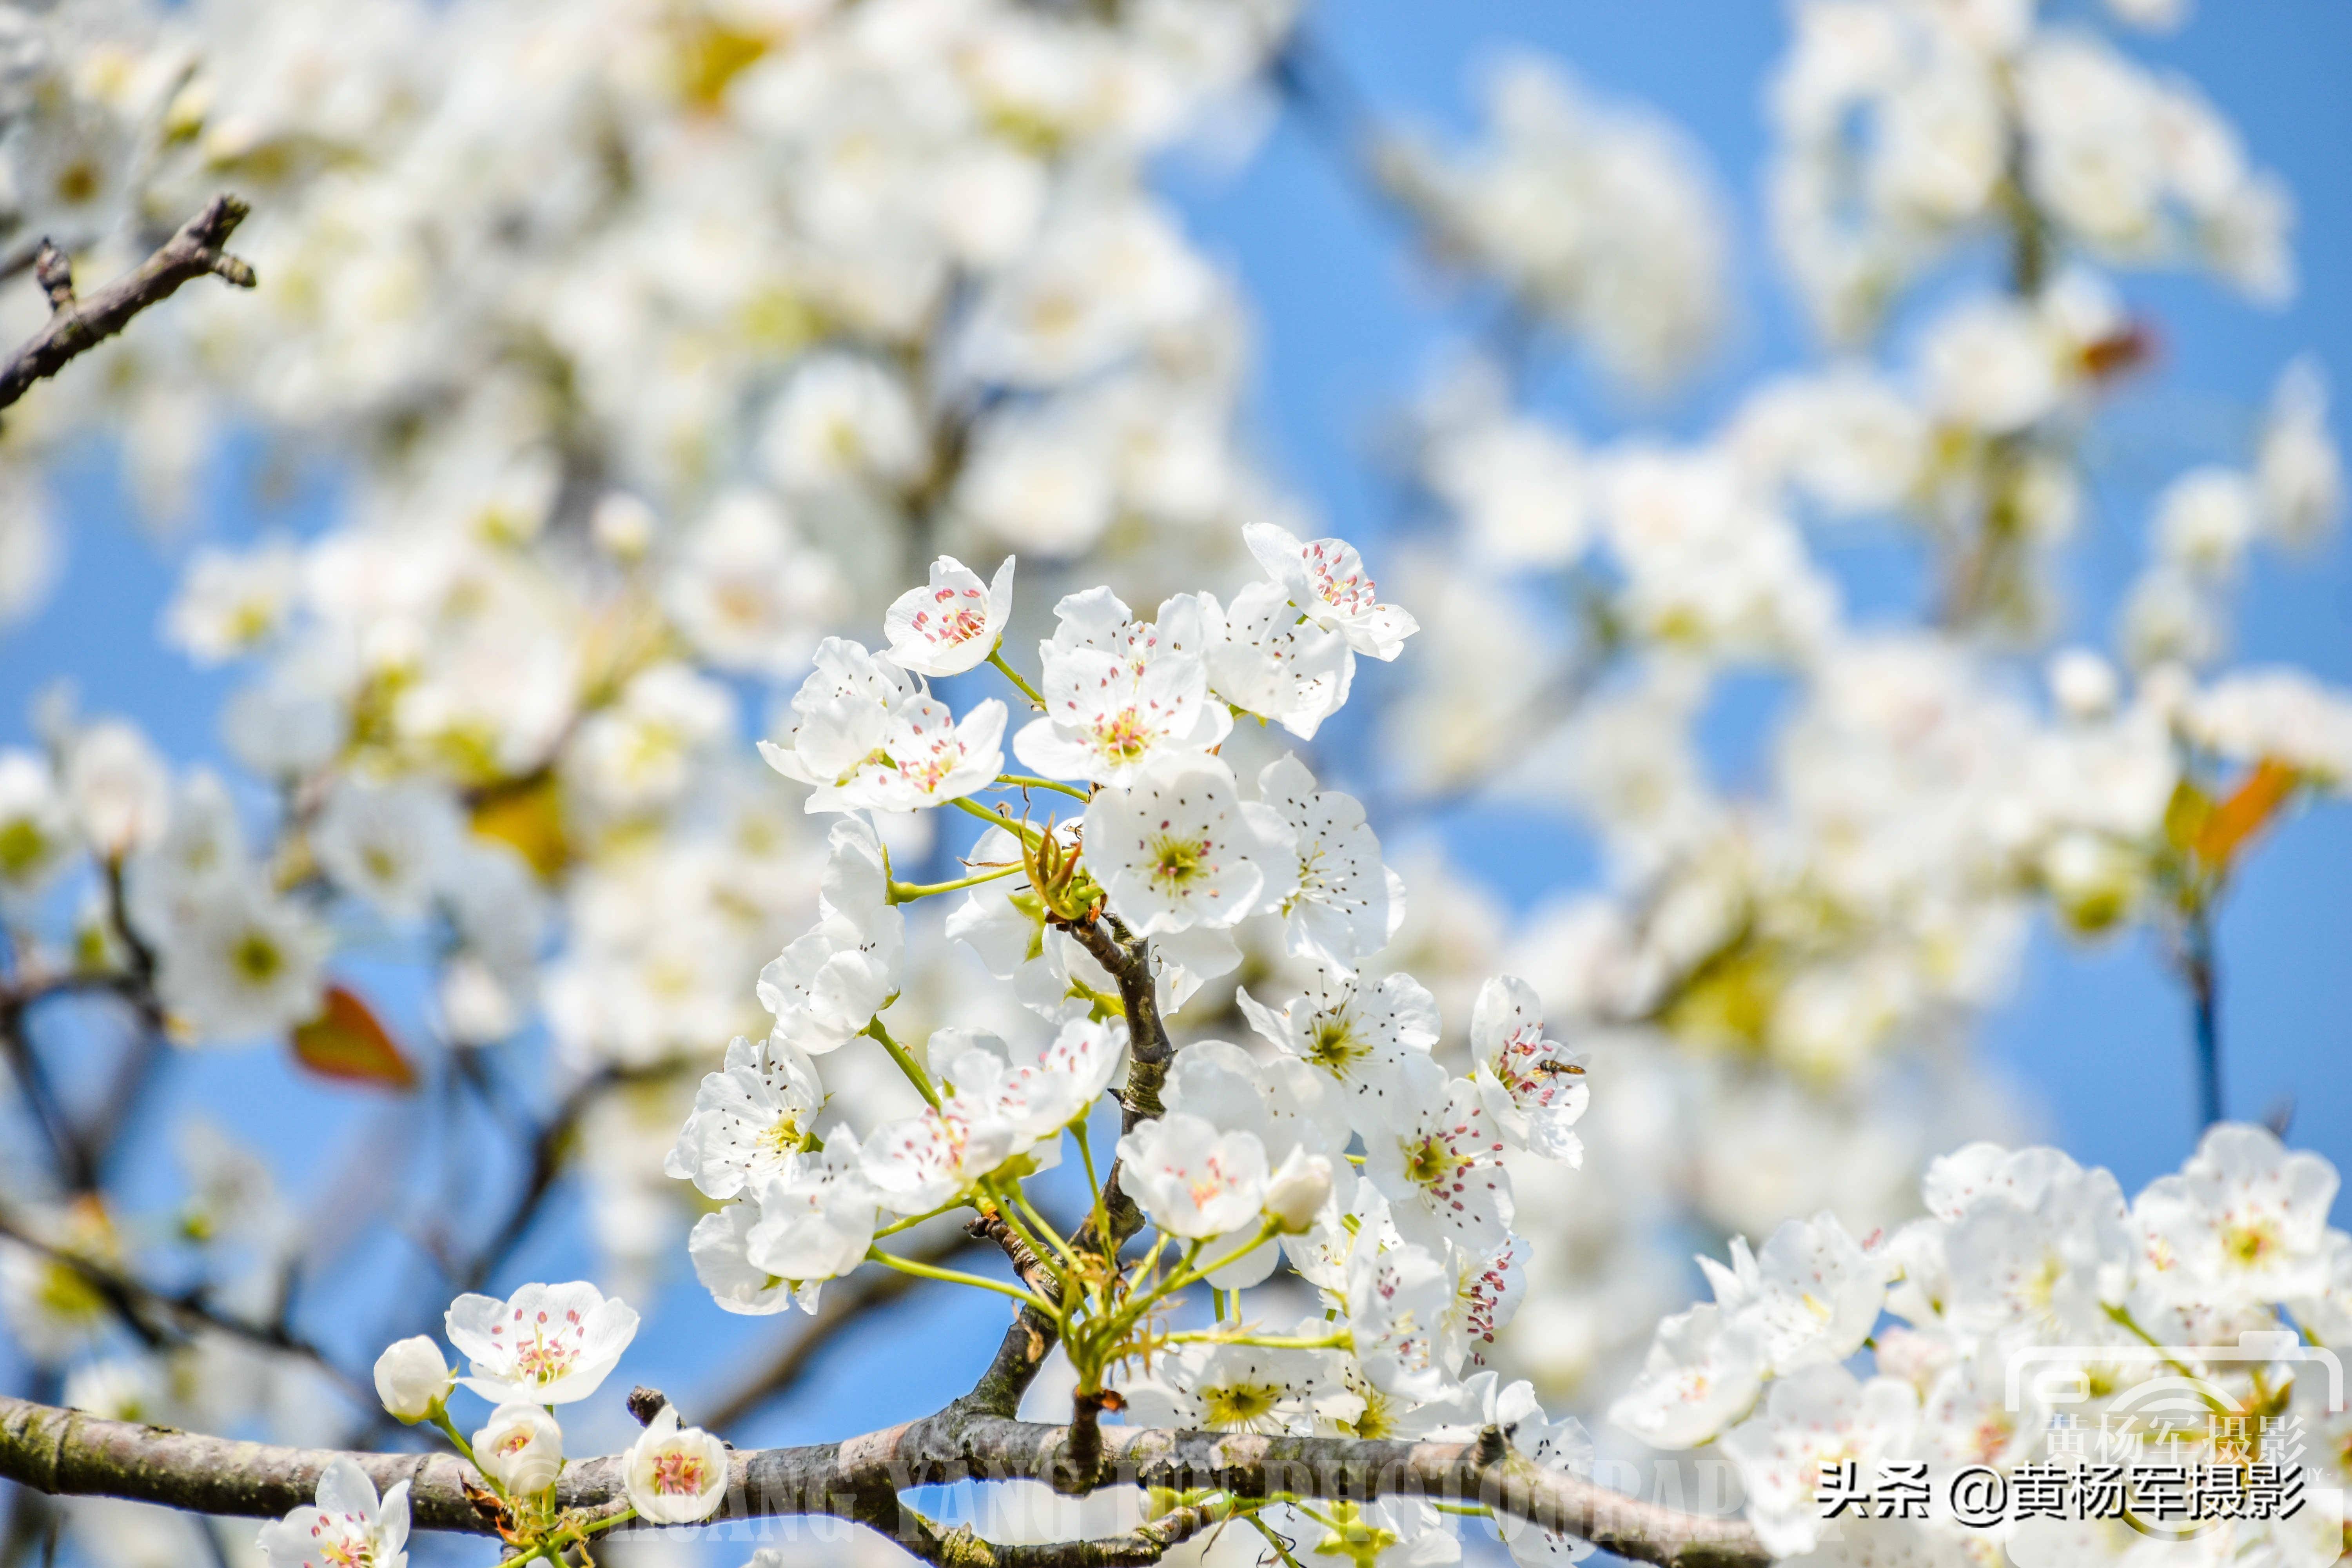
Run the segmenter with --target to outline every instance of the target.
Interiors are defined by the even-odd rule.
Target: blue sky
[[[2161,363],[2119,402],[2103,441],[2119,474],[2069,570],[2079,625],[2095,637],[2140,555],[2141,501],[2167,474],[2212,453],[2207,434],[2246,416],[2296,352],[2314,350],[2342,389],[2352,389],[2352,306],[2336,282],[2352,231],[2351,7],[2334,0],[2206,0],[2202,16],[2177,37],[2127,47],[2190,73],[2240,125],[2256,159],[2283,172],[2299,199],[2303,295],[2286,310],[2261,311],[2192,277],[2127,275],[2125,294],[2160,324]],[[1655,409],[1627,411],[1570,365],[1542,378],[1546,404],[1598,437],[1643,426],[1686,435],[1704,430],[1759,374],[1810,356],[1801,324],[1766,258],[1757,205],[1762,82],[1783,37],[1779,8],[1756,0],[1351,0],[1323,11],[1313,31],[1374,104],[1444,128],[1468,129],[1475,65],[1505,45],[1528,45],[1566,58],[1591,87],[1653,103],[1687,128],[1710,158],[1734,210],[1740,257],[1733,340],[1688,392]],[[1399,227],[1365,201],[1296,121],[1286,118],[1238,174],[1173,170],[1171,183],[1208,249],[1241,279],[1259,330],[1256,401],[1270,464],[1346,534],[1376,539],[1391,510],[1370,458],[1381,417],[1417,391],[1459,321],[1444,290],[1409,258]],[[2352,949],[2352,811],[2324,805],[2279,829],[2252,857],[2220,926],[2230,1103],[2242,1115],[2293,1100],[2295,1139],[2352,1163],[2352,1075],[2341,1070],[2351,1028],[2342,997]],[[1988,1052],[2044,1106],[2053,1141],[2116,1172],[2128,1192],[2179,1162],[2194,1136],[2186,1003],[2143,938],[2084,952],[2038,931],[2017,996],[1987,1024]],[[89,452],[69,464],[61,487],[73,536],[69,574],[46,613],[0,637],[0,744],[24,740],[27,700],[56,674],[73,677],[88,709],[135,714],[177,756],[218,756],[211,717],[229,681],[194,670],[155,643],[155,621],[173,578],[170,559],[136,532],[107,457]],[[979,1364],[1002,1323],[994,1308],[935,1302],[896,1318],[817,1378],[807,1397],[761,1437],[813,1436],[929,1407],[937,1366]],[[2246,584],[2237,641],[2246,658],[2291,660],[2352,685],[2352,554],[2339,538],[2309,562],[2258,561]],[[181,1068],[205,1100],[225,1112],[265,1096],[291,1169],[321,1170],[320,1146],[382,1114],[362,1095],[293,1082],[274,1062],[213,1057]],[[1520,903],[1589,877],[1590,856],[1555,829],[1498,813],[1470,813],[1450,826],[1472,867]],[[710,1356],[765,1342],[767,1331],[723,1320],[689,1284],[663,1304],[668,1329],[693,1329],[692,1350],[641,1350],[633,1375],[716,1388]],[[1850,588],[1857,604],[1899,606],[1916,588],[1916,562],[1895,547],[1854,552]],[[194,538],[257,532],[246,455],[224,459]],[[525,1267],[563,1270],[579,1256],[559,1225]],[[920,1357],[873,1355],[884,1336],[925,1346]],[[311,488],[284,515],[315,517],[321,493]]]
[[[2305,287],[2287,310],[2261,310],[2192,275],[2127,273],[2117,279],[2129,304],[2156,321],[2161,357],[2093,434],[2102,466],[2097,520],[2073,551],[2066,586],[2079,636],[2097,641],[2140,558],[2147,495],[2195,461],[2223,457],[2287,360],[2314,351],[2341,391],[2352,391],[2352,307],[2334,280],[2352,237],[2352,100],[2340,89],[2352,52],[2352,9],[2317,0],[2210,0],[2188,27],[2167,39],[2126,35],[2126,49],[2192,77],[2242,129],[2254,159],[2284,174],[2301,207],[2295,247]],[[1706,430],[1761,374],[1810,360],[1813,351],[1794,300],[1771,265],[1759,205],[1764,81],[1786,36],[1778,6],[1718,0],[1493,0],[1442,5],[1421,0],[1359,0],[1322,14],[1313,35],[1371,103],[1449,133],[1466,134],[1476,122],[1476,68],[1505,48],[1533,47],[1567,61],[1588,87],[1663,110],[1703,147],[1731,205],[1740,262],[1731,341],[1685,392],[1653,408],[1628,408],[1570,363],[1540,378],[1543,403],[1593,437],[1639,428],[1691,436]],[[1325,508],[1339,532],[1374,537],[1392,510],[1371,465],[1381,417],[1420,387],[1465,317],[1312,134],[1287,117],[1239,179],[1179,183],[1198,233],[1246,283],[1260,330],[1261,401],[1279,470]],[[2081,1158],[2112,1166],[2129,1191],[2179,1163],[2195,1135],[2185,1000],[2143,938],[2084,950],[2038,931],[2017,997],[1985,1031],[1991,1055],[2042,1102],[2051,1135]],[[2293,1100],[2294,1139],[2352,1163],[2352,1088],[2336,1069],[2352,1028],[2330,995],[2352,957],[2344,915],[2352,811],[2323,805],[2278,830],[2252,858],[2221,924],[2230,1110],[2252,1117]],[[2291,661],[2352,683],[2352,558],[2340,537],[2308,561],[2258,560],[2244,586],[2235,647],[2246,661]],[[1518,900],[1586,875],[1585,858],[1533,823],[1489,813],[1454,823],[1454,838],[1476,866]],[[1890,543],[1836,554],[1853,605],[1891,615],[1916,603],[1917,561]],[[1966,258],[1920,291],[1929,302],[1973,281]],[[1716,760],[1736,774],[1752,764],[1733,745]],[[1890,338],[1899,356],[1907,321],[1898,318]]]

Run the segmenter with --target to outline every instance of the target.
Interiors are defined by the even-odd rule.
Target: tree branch
[[[1480,1443],[1404,1442],[1117,1427],[1103,1431],[1112,1485],[1355,1500],[1402,1494],[1477,1504],[1594,1543],[1639,1562],[1681,1568],[1758,1568],[1770,1560],[1743,1521],[1692,1515],[1640,1501],[1562,1471],[1541,1469],[1507,1450],[1496,1461]],[[0,1395],[0,1477],[47,1495],[106,1495],[214,1514],[274,1518],[311,1501],[321,1470],[339,1456],[353,1458],[381,1489],[406,1480],[416,1528],[481,1534],[492,1529],[466,1493],[474,1470],[453,1454],[358,1454],[267,1446],[114,1421]],[[1133,1555],[1073,1555],[1023,1557],[956,1531],[941,1536],[896,1503],[900,1489],[968,1480],[1049,1480],[1067,1438],[1066,1428],[971,1413],[959,1403],[938,1415],[833,1444],[735,1452],[719,1519],[819,1514],[849,1519],[886,1531],[945,1564],[1151,1562],[1144,1531],[1129,1536]],[[584,1512],[611,1510],[625,1499],[622,1455],[569,1463],[556,1487],[558,1506]]]
[[[1115,917],[1105,915],[1066,924],[1066,928],[1114,978],[1118,987],[1129,1032],[1129,1075],[1121,1100],[1123,1131],[1162,1113],[1160,1094],[1175,1051],[1160,1015],[1148,942],[1131,937]],[[990,1366],[959,1407],[1010,1417],[1056,1342],[1058,1331],[1050,1317],[1024,1305],[1008,1329]],[[1120,1185],[1120,1163],[1114,1159],[1104,1179],[1103,1201],[1110,1232],[1107,1261],[1115,1263],[1118,1251],[1143,1227],[1143,1214]],[[1073,1247],[1100,1257],[1106,1243],[1087,1216],[1068,1237]],[[1008,1249],[1008,1258],[1019,1270],[1023,1260]]]
[[[49,321],[0,369],[0,408],[17,402],[36,381],[53,375],[74,358],[122,330],[138,313],[169,297],[188,280],[210,274],[239,288],[254,288],[257,279],[251,266],[221,247],[250,209],[234,195],[219,195],[136,268],[86,299],[77,300],[68,259],[46,239],[35,261],[35,272],[53,308]]]

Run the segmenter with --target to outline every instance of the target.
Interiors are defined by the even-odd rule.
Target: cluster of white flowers
[[[564,1468],[563,1435],[553,1409],[593,1395],[635,1338],[640,1320],[634,1310],[583,1281],[553,1286],[528,1283],[504,1300],[468,1293],[450,1304],[444,1326],[449,1343],[468,1360],[469,1375],[458,1376],[431,1336],[418,1335],[388,1346],[375,1363],[373,1381],[385,1412],[405,1424],[431,1422],[483,1476],[510,1542],[554,1538],[569,1547],[633,1517],[658,1526],[707,1520],[724,1500],[731,1474],[728,1445],[709,1432],[683,1426],[675,1407],[664,1402],[623,1458],[621,1473],[628,1510],[583,1529],[553,1508],[553,1489]],[[269,1568],[405,1568],[409,1482],[396,1483],[379,1499],[373,1483],[349,1456],[338,1456],[320,1477],[316,1501],[262,1529],[258,1542]],[[460,1385],[496,1404],[483,1426],[467,1439],[447,1415],[447,1398]]]
[[[1175,0],[1099,16],[993,0],[772,6],[427,3],[144,5],[100,14],[5,7],[8,245],[53,234],[91,278],[120,268],[224,184],[254,205],[236,243],[268,283],[229,312],[191,289],[115,347],[107,374],[63,379],[10,417],[0,474],[0,618],[35,607],[57,555],[33,460],[79,429],[118,429],[137,493],[160,518],[184,512],[200,466],[232,427],[261,428],[287,456],[334,466],[335,526],[194,551],[162,632],[198,662],[240,661],[253,674],[224,714],[230,754],[282,793],[275,821],[250,798],[239,809],[278,893],[218,906],[184,942],[141,933],[163,959],[175,1017],[205,1038],[266,1034],[316,1013],[323,959],[346,923],[308,902],[304,879],[321,869],[386,908],[409,952],[432,963],[436,1032],[467,1047],[511,1040],[545,1017],[565,1075],[674,1067],[756,1023],[740,980],[806,917],[824,846],[782,811],[739,746],[746,679],[796,682],[832,628],[880,605],[934,542],[971,558],[1118,550],[1148,579],[1171,561],[1234,558],[1239,521],[1283,513],[1234,435],[1248,337],[1237,299],[1144,179],[1148,159],[1234,114],[1290,23],[1286,0]],[[1309,734],[1352,657],[1316,629],[1276,626],[1263,595],[1230,607],[1243,650],[1219,655],[1224,684]],[[589,1149],[595,1232],[611,1257],[642,1269],[661,1252],[660,1122],[693,1091],[681,1070],[647,1122],[604,1125]],[[903,787],[942,799],[996,770],[984,717],[939,731],[915,704],[889,716]],[[32,838],[0,860],[0,888],[65,880],[40,801]],[[976,605],[936,600],[890,625],[893,639],[927,639]],[[346,826],[373,836],[329,858],[347,780],[384,793]],[[950,672],[953,659],[888,667],[900,686]],[[28,333],[29,284],[0,324]],[[260,993],[225,963],[271,966]]]
[[[2119,1460],[2127,1473],[2158,1465],[2307,1464],[2314,1488],[2347,1481],[2340,1378],[2301,1346],[2339,1344],[2352,1319],[2352,1238],[2326,1223],[2338,1175],[2319,1155],[2288,1151],[2264,1128],[2226,1122],[2212,1128],[2179,1173],[2159,1178],[2128,1204],[2108,1171],[2081,1167],[2059,1151],[1972,1144],[1929,1165],[1921,1190],[1926,1215],[1859,1242],[1832,1215],[1782,1225],[1758,1253],[1735,1237],[1728,1266],[1702,1258],[1716,1298],[1662,1322],[1640,1380],[1610,1411],[1614,1424],[1661,1449],[1712,1446],[1738,1468],[1751,1521],[1771,1552],[1818,1564],[1967,1563],[2005,1548],[2013,1561],[2093,1564],[2140,1561],[2149,1537],[2126,1520],[2027,1518],[1963,1527],[1938,1505],[1924,1519],[1828,1517],[1816,1499],[1824,1466],[1854,1461],[1865,1474],[1889,1463],[1926,1461],[1931,1500],[1962,1467],[2082,1466],[2094,1458]],[[2341,1521],[2315,1501],[2284,1518],[2221,1520],[2197,1544],[2212,1561],[2286,1565],[2336,1562]],[[2144,1447],[2094,1455],[2087,1433],[2122,1433],[2138,1421]],[[2152,1425],[2186,1387],[2200,1418]],[[2302,1426],[2294,1453],[2282,1452],[2289,1412]],[[2237,1425],[2200,1419],[2209,1406]]]
[[[1418,137],[1391,136],[1378,151],[1381,179],[1428,224],[1439,256],[1500,280],[1524,310],[1576,335],[1611,373],[1654,391],[1685,372],[1712,343],[1726,314],[1726,217],[1704,163],[1675,127],[1643,110],[1595,101],[1542,57],[1516,53],[1494,64],[1484,85],[1490,141],[1473,153],[1453,158]]]
[[[1935,0],[1807,0],[1794,7],[1796,43],[1772,87],[1771,113],[1780,142],[1769,188],[1775,230],[1791,271],[1821,323],[1843,337],[1864,331],[1910,281],[1966,236],[2001,225],[2023,203],[2055,234],[2024,243],[2074,243],[2116,261],[2205,265],[2256,298],[2273,299],[2292,289],[2291,202],[2275,178],[2251,166],[2236,132],[2193,86],[2153,72],[2086,28],[2039,17],[2035,3],[1944,4]],[[2115,5],[2126,22],[2165,6]]]
[[[1089,9],[977,0],[198,4],[10,10],[0,80],[8,244],[47,231],[106,270],[226,183],[249,195],[259,296],[187,294],[10,415],[0,453],[0,621],[36,604],[55,556],[33,460],[93,423],[118,427],[139,494],[168,514],[232,421],[337,465],[340,512],[325,531],[193,552],[162,632],[198,663],[244,662],[225,738],[259,790],[169,766],[131,725],[48,713],[42,749],[0,752],[0,910],[21,979],[151,992],[183,1042],[297,1037],[329,1060],[357,1002],[334,954],[390,941],[432,970],[425,1067],[549,1032],[555,1091],[625,1073],[572,1140],[604,1259],[634,1279],[671,1262],[688,1212],[696,1272],[730,1311],[780,1312],[943,1208],[1006,1205],[1107,1100],[1129,1048],[1118,976],[1073,928],[1092,915],[1149,942],[1158,1000],[1185,1038],[1152,1117],[1119,1142],[1126,1192],[1218,1293],[1297,1273],[1280,1331],[1171,1343],[1130,1365],[1127,1398],[1169,1419],[1270,1431],[1455,1432],[1503,1418],[1541,1464],[1575,1449],[1531,1399],[1613,1387],[1678,1286],[1664,1237],[1835,1210],[1728,1273],[1720,1314],[1675,1330],[1677,1366],[1736,1342],[1769,1374],[1815,1353],[1774,1283],[1860,1255],[1841,1238],[1904,1218],[1926,1153],[2009,1125],[2001,1089],[1941,1047],[2001,994],[2037,910],[2084,934],[2203,918],[2249,839],[2304,799],[2352,788],[2352,701],[2296,670],[2221,668],[2231,586],[2251,545],[2316,540],[2343,509],[2323,377],[2291,367],[2242,447],[2190,468],[2154,505],[2151,561],[2105,653],[2059,653],[2041,700],[1979,635],[2040,640],[2058,621],[2056,552],[2090,514],[2080,437],[2151,334],[2100,267],[2196,261],[2264,298],[2289,286],[2286,201],[2196,90],[2027,0],[1805,0],[1775,96],[1774,222],[1813,313],[1852,342],[1971,235],[2007,234],[2014,287],[1934,310],[1894,369],[1852,361],[1759,386],[1711,434],[1591,441],[1523,405],[1508,372],[1474,364],[1420,409],[1413,460],[1453,538],[1384,569],[1409,615],[1253,472],[1234,436],[1248,349],[1240,300],[1149,185],[1149,161],[1202,126],[1244,126],[1293,18],[1287,0],[1170,0]],[[1476,143],[1375,136],[1377,173],[1444,260],[1644,386],[1690,368],[1722,323],[1725,227],[1705,173],[1672,132],[1519,56],[1494,72]],[[315,1427],[314,1387],[206,1334],[184,1358],[130,1348],[69,1265],[0,1245],[0,1309],[88,1409]],[[1609,885],[1516,921],[1424,841],[1387,858],[1360,803],[1318,773],[1385,802],[1490,788],[1570,809],[1598,831]],[[1945,581],[1940,630],[1861,627],[1814,531],[1889,514],[1930,542]],[[295,1250],[280,1202],[210,1151],[195,1181],[260,1257],[224,1294],[266,1316]],[[142,1237],[7,1152],[0,1166],[12,1215],[73,1255],[128,1264]],[[1711,777],[1704,730],[1739,675],[1761,668],[1790,687],[1748,792]],[[536,1402],[496,1413],[475,1447],[523,1494],[562,1451]],[[1320,738],[1366,657],[1391,661],[1412,636],[1411,669],[1364,682],[1388,744],[1369,757]],[[1436,1519],[1393,1502],[1294,1525],[1443,1555]],[[392,1561],[391,1508],[344,1478],[319,1509]],[[902,879],[953,858],[929,807],[990,817],[947,887]],[[1034,636],[1034,685],[971,696]],[[1003,790],[1069,807],[1043,826],[992,809]],[[2171,20],[2168,0],[2115,0],[2126,24]],[[766,699],[769,773],[739,741]],[[1615,1113],[1581,1121],[1589,1065]]]
[[[1181,1041],[1155,1089],[1158,1113],[1135,1121],[1116,1144],[1118,1185],[1156,1228],[1161,1246],[1122,1271],[1119,1293],[1150,1300],[1199,1281],[1234,1306],[1234,1328],[1160,1346],[1128,1329],[1092,1347],[1089,1376],[1112,1376],[1131,1418],[1225,1430],[1465,1435],[1509,1405],[1522,1447],[1540,1463],[1568,1465],[1582,1448],[1475,1361],[1518,1305],[1522,1256],[1507,1152],[1575,1165],[1587,1058],[1548,1036],[1535,989],[1507,975],[1486,982],[1474,1012],[1466,1077],[1440,1063],[1437,1000],[1407,973],[1369,972],[1404,921],[1404,894],[1356,799],[1321,787],[1294,754],[1267,763],[1248,792],[1219,749],[1240,721],[1311,729],[1346,697],[1356,652],[1393,658],[1416,625],[1379,593],[1352,547],[1255,525],[1247,542],[1267,574],[1224,606],[1210,593],[1178,595],[1144,624],[1103,588],[1063,598],[1017,753],[1060,783],[993,773],[932,793],[903,788],[908,741],[889,715],[919,706],[936,731],[961,732],[1003,704],[991,698],[959,718],[893,669],[950,674],[989,662],[1028,689],[998,649],[1007,605],[951,560],[890,611],[888,653],[835,641],[793,703],[791,736],[764,749],[779,772],[808,786],[808,810],[837,812],[818,923],[763,973],[759,992],[775,1024],[763,1044],[738,1038],[702,1088],[666,1168],[725,1205],[696,1225],[690,1247],[700,1278],[724,1309],[751,1314],[816,1306],[822,1284],[866,1263],[898,1264],[878,1243],[947,1209],[969,1206],[1024,1225],[1024,1179],[1061,1163],[1066,1133],[1081,1141],[1131,1051],[1123,987],[1148,984],[1169,1009],[1242,962],[1243,945],[1278,945],[1315,977],[1303,994],[1273,1006],[1239,991],[1255,1048],[1209,1038]],[[909,1051],[886,1023],[908,973],[903,904],[961,890],[944,933],[967,944],[1030,1016],[998,1033],[949,1026]],[[953,804],[992,823],[967,858],[973,875],[933,888],[897,880],[870,813]],[[862,1053],[894,1060],[926,1103],[912,1116],[816,1132],[827,1095],[818,1069]],[[1326,1307],[1295,1336],[1253,1328],[1239,1291],[1268,1282],[1286,1260]],[[972,793],[1048,784],[1084,802],[1063,824],[1018,822],[970,801]],[[1415,1539],[1438,1524],[1408,1508],[1381,1528]]]
[[[1460,545],[1412,560],[1424,646],[1385,719],[1391,778],[1412,793],[1563,807],[1598,834],[1611,885],[1605,896],[1558,897],[1508,938],[1489,901],[1475,915],[1571,1027],[1623,1044],[1624,1102],[1654,1101],[1670,1137],[1598,1134],[1590,1174],[1624,1219],[1555,1205],[1534,1292],[1547,1333],[1521,1336],[1518,1364],[1568,1383],[1615,1352],[1595,1324],[1650,1308],[1672,1268],[1643,1237],[1686,1205],[1727,1231],[1832,1206],[1859,1234],[1910,1211],[1910,1175],[1935,1148],[2012,1131],[2003,1090],[1953,1068],[1944,1046],[2007,992],[2037,912],[2080,936],[2205,922],[2252,838],[2307,798],[2339,793],[2351,699],[2297,670],[2221,668],[2239,563],[2256,542],[2303,546],[2334,528],[2345,503],[2324,378],[2309,361],[2291,365],[2241,438],[2154,500],[2150,567],[2116,612],[2112,653],[2051,646],[2066,621],[2062,550],[2093,517],[2087,442],[2115,384],[2147,363],[2155,331],[2103,268],[2199,261],[2264,300],[2290,287],[2284,198],[2195,89],[2134,62],[2080,16],[2022,1],[1807,0],[1773,92],[1773,215],[1798,287],[1843,351],[1854,348],[1970,237],[2006,236],[2013,265],[2004,291],[1963,286],[1911,312],[1899,362],[1884,367],[1854,354],[1754,387],[1711,433],[1670,446],[1640,433],[1596,442],[1565,425],[1507,354],[1466,354],[1416,410],[1415,477]],[[1824,541],[1885,519],[1913,530],[1933,552],[1931,625],[1897,628],[1849,611]],[[1483,196],[1482,171],[1536,189],[1530,159],[1574,171],[1595,153],[1526,132],[1527,104],[1560,101],[1525,68],[1510,77],[1522,107],[1455,165]],[[1723,765],[1722,716],[1755,670],[1790,687],[1753,758]],[[1430,211],[1433,242],[1516,287],[1520,274],[1457,215]],[[1642,231],[1590,192],[1541,215],[1578,232]],[[2021,689],[2019,650],[2048,652],[2048,696]],[[2116,5],[2127,26],[2162,25],[2180,7]]]

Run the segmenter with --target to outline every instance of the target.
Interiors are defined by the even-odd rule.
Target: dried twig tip
[[[34,265],[34,273],[53,310],[63,310],[70,308],[76,302],[70,258],[45,236],[37,253]]]
[[[626,1400],[626,1406],[630,1415],[641,1426],[647,1426],[668,1402],[662,1391],[640,1384],[633,1388]]]

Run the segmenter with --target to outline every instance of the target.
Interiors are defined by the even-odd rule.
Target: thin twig
[[[122,1324],[152,1347],[207,1329],[259,1347],[299,1357],[319,1367],[357,1399],[373,1403],[373,1389],[341,1368],[321,1350],[278,1324],[257,1324],[222,1311],[205,1300],[201,1290],[165,1293],[121,1270],[38,1237],[5,1215],[0,1215],[0,1235],[71,1270],[96,1292]]]
[[[221,247],[250,209],[234,195],[218,195],[138,268],[84,299],[76,298],[68,259],[46,239],[35,260],[35,272],[53,307],[50,321],[0,369],[0,408],[15,404],[37,380],[51,376],[77,356],[121,331],[138,313],[167,298],[192,279],[213,274],[239,288],[254,288],[257,278],[248,264]]]
[[[2224,1104],[2218,1011],[2219,983],[2210,905],[2200,900],[2185,919],[2179,940],[2178,964],[2189,994],[2197,1058],[2200,1127],[2210,1127],[2224,1120]]]

